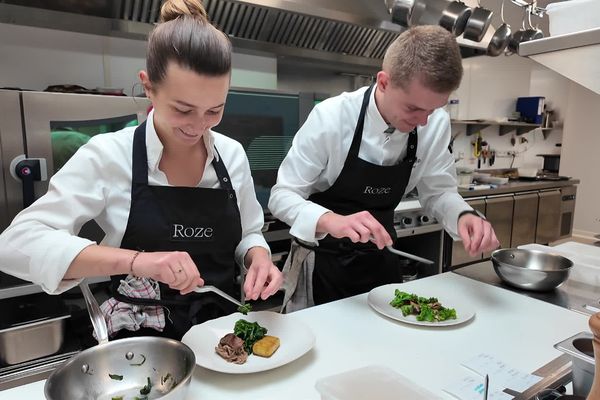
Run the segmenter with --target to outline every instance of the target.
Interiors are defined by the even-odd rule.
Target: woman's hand
[[[201,277],[197,267],[190,256],[187,252],[140,252],[131,265],[132,274],[136,276],[150,278],[166,284],[173,289],[179,290],[182,295],[192,292],[196,287],[204,285],[204,281]]]
[[[277,292],[283,283],[283,274],[272,262],[269,253],[265,248],[259,247],[252,247],[246,254],[245,261],[248,271],[247,271],[243,287],[247,300],[257,300],[259,297],[264,300]]]

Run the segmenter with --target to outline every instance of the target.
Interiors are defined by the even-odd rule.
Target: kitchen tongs
[[[243,306],[242,302],[239,301],[234,298],[223,291],[214,286],[210,285],[205,285],[200,287],[196,287],[193,292],[200,293],[212,292],[239,306]]]

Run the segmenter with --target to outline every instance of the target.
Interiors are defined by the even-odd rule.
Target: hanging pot
[[[425,7],[425,3],[419,0],[395,0],[391,5],[390,11],[392,18],[392,22],[407,28],[415,24]]]
[[[463,35],[464,38],[472,41],[479,42],[482,40],[490,25],[492,20],[493,12],[489,10],[482,7],[478,0],[478,7],[474,8],[466,24]]]
[[[504,17],[504,6],[505,0],[502,0],[501,9],[501,16],[502,24],[497,28],[488,45],[487,50],[487,55],[492,56],[498,56],[503,53],[508,44],[511,37],[511,27],[505,22]]]
[[[472,13],[472,9],[460,1],[451,1],[443,11],[439,21],[439,25],[445,28],[456,36],[460,36],[464,32],[466,24]]]

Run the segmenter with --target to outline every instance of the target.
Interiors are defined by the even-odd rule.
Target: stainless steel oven
[[[129,124],[136,124],[145,120],[150,103],[148,99],[122,96],[113,96],[0,90],[0,136],[3,176],[5,185],[7,214],[9,221],[22,209],[47,191],[49,179],[77,149],[94,135],[121,129]],[[29,175],[21,173],[29,166]]]
[[[135,125],[146,119],[149,104],[148,99],[116,96],[0,90],[0,158],[2,169],[0,176],[0,230],[4,230],[15,215],[47,191],[48,181],[73,153],[92,136],[121,129],[128,125]],[[4,310],[0,315],[0,389],[46,377],[51,370],[76,352],[93,344],[89,320],[81,295],[76,288],[57,296],[50,296],[42,292],[40,287],[0,272],[0,309]],[[83,228],[80,234],[100,242],[104,234],[93,222]],[[105,278],[91,280],[92,285],[103,289]],[[22,348],[15,353],[15,344],[10,342],[17,339]]]
[[[145,120],[150,103],[148,99],[131,97],[8,90],[0,90],[0,158],[2,162],[2,183],[4,187],[0,198],[2,202],[0,209],[0,230],[4,230],[17,213],[47,192],[49,179],[58,171],[77,149],[95,135],[118,130],[129,125],[136,125]],[[39,292],[39,287],[0,272],[0,298],[24,295]],[[93,221],[84,226],[79,234],[99,242],[105,235]]]
[[[444,237],[444,231],[441,224],[433,217],[425,212],[421,207],[419,202],[409,197],[400,202],[395,211],[394,216],[394,224],[397,236],[394,247],[400,250],[431,260],[435,263],[430,265],[407,259],[402,260],[404,270],[403,277],[405,281],[420,278],[437,274],[442,272]]]

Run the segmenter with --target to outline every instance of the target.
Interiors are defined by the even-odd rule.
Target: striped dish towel
[[[106,320],[109,336],[113,336],[117,332],[123,329],[132,331],[136,331],[143,327],[151,328],[156,330],[162,332],[165,326],[165,318],[163,306],[142,306],[119,301],[114,298],[110,298],[101,305],[100,308]],[[123,295],[134,298],[160,299],[160,290],[158,282],[148,278],[140,278],[128,275],[126,279],[122,280],[117,292]]]

